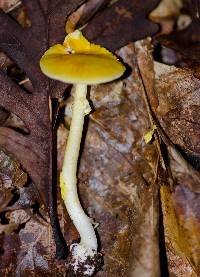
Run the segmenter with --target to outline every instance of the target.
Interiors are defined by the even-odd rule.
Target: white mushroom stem
[[[65,152],[64,161],[61,176],[61,189],[62,197],[66,206],[68,212],[74,224],[80,235],[81,240],[79,245],[82,253],[85,252],[85,255],[92,255],[97,252],[97,240],[94,229],[92,225],[91,220],[85,213],[80,203],[77,191],[77,164],[78,160],[83,127],[84,121],[84,116],[90,112],[90,107],[88,102],[86,98],[87,92],[87,85],[83,84],[77,84],[75,88],[75,94],[74,99],[72,119],[67,144]]]

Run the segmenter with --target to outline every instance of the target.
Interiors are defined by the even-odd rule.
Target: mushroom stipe
[[[101,255],[98,251],[98,247],[96,235],[92,224],[92,220],[85,214],[80,203],[77,191],[77,166],[84,122],[84,117],[91,111],[87,97],[87,85],[105,83],[116,79],[122,76],[125,71],[124,65],[118,60],[116,56],[104,48],[98,45],[92,44],[85,38],[80,31],[77,30],[66,36],[63,45],[57,44],[53,46],[45,52],[40,61],[40,66],[43,73],[49,77],[67,83],[71,83],[75,85],[75,91],[71,125],[64,157],[63,167],[60,176],[61,195],[70,217],[79,233],[80,237],[80,243],[75,243],[70,246],[71,255],[70,268],[77,274],[81,274],[81,276],[92,276],[97,270],[101,261]]]

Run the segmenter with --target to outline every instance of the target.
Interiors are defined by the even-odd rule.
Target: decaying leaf
[[[33,187],[31,184],[27,184],[27,175],[21,168],[19,163],[8,156],[2,151],[0,151],[0,166],[1,170],[0,179],[1,180],[0,185],[0,276],[23,276],[28,272],[33,276],[37,275],[42,276],[48,272],[55,276],[55,272],[59,271],[59,267],[54,266],[51,264],[54,259],[55,247],[53,240],[50,223],[45,222],[44,218],[38,216],[33,210],[36,209],[37,197],[34,193]],[[61,264],[60,266],[64,268],[66,273],[67,267]]]
[[[46,224],[46,225],[39,223],[32,218],[31,218],[16,232],[9,234],[5,237],[1,235],[0,236],[1,251],[3,250],[3,254],[1,253],[0,272],[1,276],[25,276],[28,274],[31,276],[66,276],[67,272],[67,266],[63,263],[56,263],[56,260],[54,258],[55,253],[55,249],[50,224]]]
[[[1,170],[0,177],[0,212],[9,204],[14,197],[13,191],[19,190],[22,189],[25,184],[27,180],[27,176],[20,167],[20,165],[17,161],[13,161],[10,157],[6,156],[4,152],[0,150],[0,166]]]
[[[168,186],[161,187],[161,197],[163,213],[168,258],[169,262],[169,270],[177,276],[182,272],[183,276],[199,276],[199,257],[200,244],[198,236],[200,226],[199,221],[199,182],[198,171],[196,179],[195,170],[199,168],[198,132],[199,96],[199,80],[194,77],[194,73],[189,69],[182,69],[157,63],[156,62],[154,67],[156,74],[156,84],[155,86],[159,101],[159,105],[156,113],[165,131],[170,139],[176,146],[181,155],[175,160],[173,155],[169,155],[170,161],[170,165],[174,181],[177,185],[172,192]],[[183,263],[179,272],[173,264],[173,259],[175,264]],[[181,162],[184,157],[188,163],[188,167]]]
[[[185,269],[185,272],[189,272],[195,276],[199,274],[199,242],[197,234],[199,233],[199,211],[198,207],[199,199],[199,186],[200,176],[190,164],[192,156],[194,156],[197,163],[192,165],[197,168],[198,164],[198,148],[195,153],[194,149],[187,156],[189,145],[180,145],[180,140],[189,141],[193,147],[198,147],[196,141],[192,141],[194,137],[198,136],[198,130],[187,126],[187,120],[192,124],[198,124],[197,113],[195,118],[195,111],[198,110],[199,88],[199,80],[195,78],[193,73],[190,69],[184,70],[167,66],[162,64],[154,63],[154,69],[156,74],[155,93],[159,103],[157,108],[152,104],[151,97],[153,83],[147,81],[150,74],[146,79],[145,69],[148,64],[144,49],[142,42],[137,42],[136,47],[138,54],[138,62],[145,90],[145,97],[150,117],[155,121],[155,115],[151,112],[153,110],[164,128],[166,133],[169,137],[168,140],[159,126],[158,133],[168,148],[170,154],[176,153],[176,159],[174,159],[175,155],[169,155],[170,159],[170,167],[172,172],[172,176],[164,174],[166,180],[161,183],[166,185],[161,187],[161,200],[163,212],[165,234],[169,265],[169,273],[175,273],[174,269],[170,264],[173,260],[177,261],[177,256],[181,259],[184,257],[183,263],[188,264],[188,270]],[[179,125],[171,123],[166,124],[170,117],[174,117],[177,121],[181,120],[177,114],[177,110],[186,115],[184,124],[185,128],[182,127],[183,123]],[[175,192],[173,196],[170,192],[170,177],[174,186],[175,182],[178,186],[174,188]],[[173,142],[180,148],[177,150],[173,147]],[[173,251],[178,255],[172,258]],[[184,158],[178,151],[181,151],[184,155]],[[193,112],[194,104],[197,109]],[[184,159],[185,157],[188,161],[188,165]],[[174,204],[171,200],[172,196],[174,199]],[[189,199],[193,199],[192,204],[191,203]],[[160,154],[162,154],[162,149],[160,149]],[[191,120],[190,115],[194,116]],[[183,131],[184,135],[180,136]],[[167,158],[164,156],[163,161]],[[184,205],[184,202],[189,204]],[[171,243],[172,249],[170,247]]]
[[[156,90],[159,100],[159,106],[157,110],[157,114],[167,133],[173,143],[180,147],[194,167],[199,168],[199,164],[198,160],[200,157],[199,144],[198,142],[200,133],[199,132],[199,120],[200,104],[199,100],[200,90],[200,81],[196,78],[191,70],[187,69],[179,69],[175,67],[156,63],[154,68],[156,72]]]
[[[141,2],[128,0],[122,0],[118,1],[95,16],[86,27],[82,32],[87,35],[88,38],[98,44],[103,44],[107,48],[111,50],[115,50],[127,44],[127,42],[134,41],[141,39],[149,35],[155,34],[158,30],[158,25],[146,19],[146,17],[150,11],[154,9],[159,2],[158,0]]]
[[[169,251],[175,252],[187,265],[188,261],[192,267],[193,271],[188,267],[188,271],[184,272],[184,276],[199,276],[200,272],[200,257],[199,253],[200,249],[200,238],[199,240],[200,224],[199,209],[200,197],[191,192],[186,188],[182,186],[177,186],[173,194],[168,187],[164,186],[161,189],[161,197],[163,212],[165,232],[167,244]]]

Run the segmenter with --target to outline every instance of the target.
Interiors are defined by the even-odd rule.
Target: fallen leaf
[[[81,27],[93,17],[98,11],[102,9],[107,5],[109,4],[110,0],[90,0],[85,3],[73,13],[68,17],[65,27],[67,33],[73,32],[76,28],[80,28]]]
[[[183,153],[187,157],[194,167],[199,168],[198,161],[200,157],[200,152],[198,140],[199,140],[199,114],[200,104],[199,99],[200,81],[194,77],[194,73],[188,69],[181,69],[171,66],[156,63],[154,68],[156,72],[156,81],[155,86],[159,101],[159,105],[157,111],[157,116],[159,117],[160,121],[173,143],[181,148]]]
[[[3,276],[23,276],[27,273],[34,277],[36,273],[39,276],[55,276],[60,270],[66,272],[67,268],[64,263],[59,265],[54,259],[55,247],[50,224],[46,222],[44,217],[39,212],[39,206],[36,210],[38,196],[36,195],[32,184],[27,184],[27,175],[21,168],[19,163],[8,156],[2,151],[0,151],[0,166],[1,170],[0,179],[0,245],[0,274]]]
[[[178,277],[180,273],[184,276],[199,276],[199,258],[200,242],[198,236],[200,226],[199,221],[199,207],[198,209],[199,197],[198,189],[200,179],[197,170],[199,165],[198,134],[198,122],[199,92],[199,80],[194,77],[194,73],[189,69],[182,69],[157,63],[155,63],[154,67],[156,79],[155,88],[159,101],[159,105],[157,109],[156,114],[169,139],[175,144],[178,155],[177,160],[170,150],[170,146],[167,145],[169,151],[168,162],[172,175],[173,185],[177,185],[172,189],[166,185],[161,188],[161,199],[163,214],[165,235],[167,252],[169,264],[169,271]],[[180,270],[176,267],[181,264]]]
[[[21,167],[20,163],[8,156],[1,150],[0,151],[0,165],[1,171],[2,181],[4,180],[5,181],[3,185],[5,189],[10,189],[23,187],[26,184],[27,180],[27,175],[21,168]]]
[[[103,11],[98,13],[90,22],[84,29],[83,32],[88,39],[98,44],[101,44],[105,47],[111,50],[115,50],[127,44],[127,42],[135,41],[154,34],[158,31],[158,25],[146,19],[146,15],[148,15],[150,11],[154,9],[159,2],[158,0],[150,1],[146,1],[142,3],[135,1],[121,0],[111,5]]]
[[[168,246],[170,250],[175,252],[185,263],[189,262],[192,267],[193,272],[188,271],[187,274],[182,276],[199,276],[200,272],[200,255],[199,257],[200,246],[199,233],[200,229],[199,204],[199,195],[196,195],[183,186],[177,186],[173,194],[168,187],[164,186],[161,189],[161,197],[163,213],[164,220],[165,234],[168,241]]]
[[[51,229],[51,225],[45,225],[39,224],[33,218],[25,224],[25,226],[17,233],[13,233],[6,236],[6,240],[3,236],[0,237],[1,249],[3,246],[3,253],[1,253],[0,266],[0,272],[2,276],[25,276],[29,273],[29,276],[66,276],[67,272],[67,266],[63,263],[58,263],[54,260],[55,250]]]

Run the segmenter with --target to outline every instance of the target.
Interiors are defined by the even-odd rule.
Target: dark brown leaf
[[[135,41],[154,34],[158,31],[158,25],[146,19],[149,12],[154,9],[159,2],[159,0],[139,2],[130,0],[122,0],[118,1],[95,16],[86,27],[83,32],[88,38],[96,43],[101,44],[111,50],[115,50],[127,44],[127,42]]]
[[[157,40],[163,45],[173,49],[182,55],[183,59],[189,63],[193,62],[197,63],[199,62],[200,52],[200,42],[199,44],[200,38],[199,32],[200,30],[200,22],[199,15],[200,9],[199,0],[195,1],[191,0],[183,0],[182,3],[185,10],[184,13],[186,13],[190,15],[192,19],[191,23],[187,27],[180,30],[175,29],[171,34],[158,36]]]
[[[168,35],[163,35],[157,38],[158,41],[163,45],[169,48],[171,48],[181,53],[183,57],[187,60],[187,59],[192,60],[198,62],[200,57],[200,42],[199,44],[200,38],[200,22],[199,18],[193,20],[191,24],[185,29],[180,31],[175,31]]]

